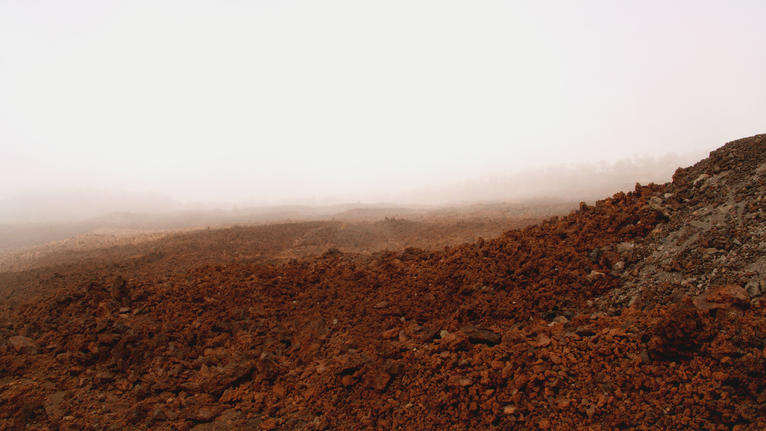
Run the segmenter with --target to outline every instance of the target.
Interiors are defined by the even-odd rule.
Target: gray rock
[[[708,174],[704,174],[704,173],[700,175],[693,181],[693,185],[696,186],[700,183],[703,182],[711,176]]]
[[[631,252],[632,252],[636,245],[632,242],[622,242],[617,244],[616,249],[617,247],[617,252],[621,254],[621,255],[625,255]]]
[[[751,298],[761,296],[763,292],[762,291],[762,283],[757,280],[753,279],[746,284],[745,289]]]

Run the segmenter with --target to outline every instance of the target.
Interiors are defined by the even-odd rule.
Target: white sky
[[[706,152],[730,140],[766,130],[766,1],[528,1],[160,1],[66,1],[0,0],[0,199],[43,189],[90,188],[166,194],[182,200],[273,202],[334,195],[364,198],[380,192],[397,193],[424,186],[554,164],[617,159],[639,154]]]

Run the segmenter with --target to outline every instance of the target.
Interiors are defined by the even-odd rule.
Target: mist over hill
[[[254,199],[243,202],[182,202],[170,196],[157,193],[122,192],[105,190],[47,190],[0,200],[0,252],[64,239],[101,230],[165,230],[227,225],[238,223],[259,223],[283,220],[320,220],[332,218],[343,218],[376,220],[386,217],[417,217],[425,211],[437,209],[444,210],[451,206],[469,206],[449,214],[469,216],[470,206],[476,204],[507,203],[543,205],[554,204],[564,205],[579,201],[590,201],[617,190],[629,190],[638,182],[645,184],[651,182],[660,183],[668,181],[676,167],[685,164],[686,157],[666,153],[663,157],[642,156],[611,162],[554,166],[538,169],[530,169],[505,175],[499,174],[431,186],[417,186],[400,193],[316,197],[296,201],[264,203]],[[490,209],[483,206],[481,210],[486,214]]]
[[[612,162],[600,162],[550,166],[507,173],[497,172],[474,178],[456,171],[453,182],[413,184],[404,189],[382,193],[356,194],[328,193],[292,199],[265,201],[254,193],[247,199],[236,201],[217,200],[201,195],[198,199],[182,201],[168,193],[90,189],[40,190],[0,199],[0,224],[55,224],[84,222],[99,218],[102,224],[125,225],[126,219],[130,219],[129,227],[166,228],[180,214],[196,219],[195,223],[219,223],[221,218],[247,216],[253,213],[282,213],[286,217],[292,217],[310,207],[340,206],[344,209],[369,205],[380,206],[439,206],[485,202],[515,202],[541,198],[557,200],[593,200],[616,190],[629,190],[637,182],[644,184],[651,182],[660,183],[668,181],[676,168],[688,164],[701,155],[666,154],[662,156],[637,156]]]
[[[422,202],[520,201],[539,198],[591,201],[617,191],[629,191],[637,184],[662,183],[669,181],[676,168],[690,164],[695,160],[704,157],[703,153],[681,155],[669,153],[661,156],[644,155],[610,162],[603,161],[591,163],[571,164],[528,169],[508,174],[497,174],[468,179],[441,186],[432,186],[419,188],[405,195],[405,201]]]

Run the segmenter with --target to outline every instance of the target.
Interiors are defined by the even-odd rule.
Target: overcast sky
[[[766,1],[416,1],[123,1],[66,1],[0,0],[0,199],[36,191],[87,188],[167,195],[180,200],[245,202],[282,202],[329,195],[375,199],[376,193],[395,193],[438,184],[556,164],[619,159],[637,155],[704,153],[730,140],[766,131]]]

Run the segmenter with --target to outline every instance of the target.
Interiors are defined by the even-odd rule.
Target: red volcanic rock
[[[655,356],[664,359],[681,359],[693,356],[700,347],[707,334],[706,322],[697,309],[687,301],[679,305],[670,307],[654,325],[649,334],[651,337],[648,343],[649,352]]]
[[[129,296],[129,291],[127,287],[127,282],[120,275],[113,281],[111,289],[111,294],[112,298],[119,302],[121,302]]]
[[[381,334],[382,338],[386,339],[390,339],[395,338],[399,336],[400,330],[399,328],[391,328],[391,329],[383,331]]]
[[[380,370],[376,370],[367,374],[365,377],[368,386],[378,391],[382,391],[386,388],[389,383],[391,379],[391,375],[384,371]]]
[[[27,337],[21,336],[13,336],[8,339],[9,344],[15,352],[22,353],[37,353],[38,349],[38,345],[31,339]]]
[[[472,385],[472,379],[468,377],[460,375],[453,375],[448,378],[447,383],[448,386],[459,387],[463,387]]]
[[[713,288],[704,294],[699,296],[694,299],[694,303],[696,307],[703,311],[707,311],[713,309],[729,308],[733,306],[738,306],[743,307],[749,305],[749,295],[742,287],[730,284]]]
[[[269,418],[260,423],[260,429],[265,430],[272,430],[277,429],[278,425],[277,421],[273,418]]]
[[[4,280],[21,279],[44,295],[0,309],[0,371],[0,429],[294,429],[317,430],[397,429],[439,430],[506,429],[766,429],[766,303],[752,284],[764,278],[766,232],[762,198],[766,191],[766,141],[761,135],[728,144],[697,165],[677,171],[671,184],[642,186],[526,228],[508,231],[500,237],[441,249],[345,253],[337,249],[310,257],[279,245],[288,239],[297,247],[328,245],[328,231],[320,224],[295,241],[293,225],[259,229],[259,240],[272,245],[256,249],[243,228],[226,231],[225,242],[210,232],[201,233],[209,254],[202,257],[192,234],[167,253],[123,253],[132,257],[37,269],[24,274],[0,274]],[[344,229],[345,244],[364,243],[364,232]],[[388,220],[383,227],[391,232],[408,229],[407,223]]]
[[[468,338],[471,343],[478,344],[485,344],[489,346],[493,346],[500,343],[501,339],[501,335],[497,333],[490,330],[476,327],[472,326],[461,327],[460,331],[464,333]]]
[[[551,342],[551,338],[544,334],[538,334],[536,338],[532,341],[531,340],[530,345],[537,347],[544,347],[548,346]]]

